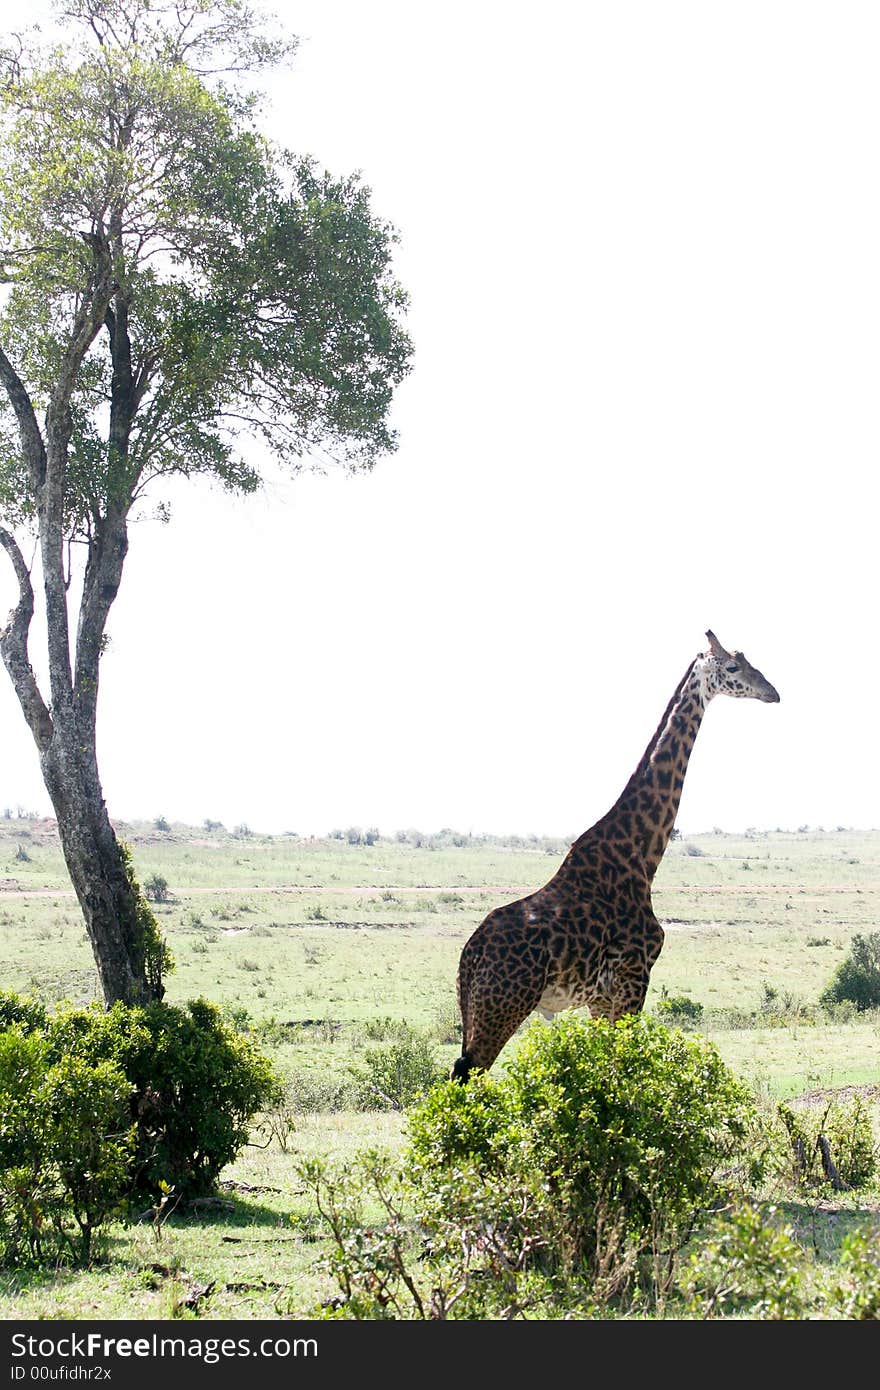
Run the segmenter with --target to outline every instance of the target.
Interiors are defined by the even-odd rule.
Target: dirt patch
[[[848,1103],[857,1097],[868,1102],[875,1102],[880,1103],[880,1084],[868,1083],[860,1085],[848,1085],[837,1088],[821,1088],[810,1091],[792,1099],[791,1104],[810,1106],[817,1105],[825,1101],[836,1100],[844,1103]]]

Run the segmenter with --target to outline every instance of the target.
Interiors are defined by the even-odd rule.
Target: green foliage
[[[785,1141],[779,1166],[788,1178],[803,1188],[832,1187],[854,1189],[866,1188],[877,1171],[878,1152],[869,1112],[863,1100],[856,1094],[848,1103],[833,1097],[823,1106],[794,1107],[781,1103],[777,1107],[777,1116]]]
[[[652,1260],[663,1260],[686,1239],[695,1214],[717,1197],[719,1174],[739,1156],[754,1111],[747,1090],[727,1071],[714,1048],[641,1015],[628,1017],[613,1025],[601,1020],[559,1019],[552,1028],[532,1026],[502,1078],[476,1075],[464,1088],[451,1081],[436,1089],[408,1120],[409,1161],[426,1189],[449,1166],[472,1166],[491,1183],[504,1174],[538,1185],[546,1197],[554,1225],[555,1258],[564,1266],[585,1266],[595,1273],[604,1269],[616,1251],[624,1262],[624,1251],[650,1252]]]
[[[14,1025],[21,1025],[23,1031],[29,1033],[42,1028],[46,1023],[48,1014],[45,1006],[40,1000],[27,996],[23,996],[11,991],[0,990],[0,1030],[5,1030]]]
[[[138,1129],[138,1143],[134,1189],[155,1197],[164,1181],[183,1199],[210,1193],[220,1172],[247,1140],[249,1121],[277,1096],[278,1082],[270,1063],[250,1041],[225,1024],[217,1007],[202,999],[189,1001],[185,1009],[157,1003],[134,1009],[118,1004],[96,1019],[80,1044],[92,1057],[109,1056],[121,1066],[133,1089]],[[63,1016],[58,1025],[59,1033],[66,1031]]]
[[[225,1023],[217,1007],[200,998],[183,1008],[157,1003],[135,1008],[118,1003],[107,1010],[64,1008],[50,1016],[30,1015],[33,1025],[11,1024],[0,1036],[32,1063],[20,1066],[20,1104],[35,1105],[34,1096],[68,1095],[47,1140],[52,1159],[62,1173],[75,1213],[91,1211],[88,1105],[94,1097],[97,1117],[111,1078],[124,1087],[125,1127],[135,1125],[119,1187],[129,1199],[155,1198],[170,1188],[181,1200],[210,1193],[222,1169],[248,1140],[249,1124],[262,1109],[278,1101],[281,1085],[268,1058]],[[122,1150],[114,1150],[107,1129],[97,1126],[105,1163],[116,1173]],[[121,1127],[118,1114],[112,1132]],[[76,1094],[86,1097],[81,1107]]]
[[[238,75],[280,58],[285,46],[269,42],[239,0],[192,0],[177,7],[151,6],[140,0],[109,0],[67,11],[68,43],[31,61],[27,52],[1,87],[7,128],[0,171],[0,239],[9,290],[0,325],[4,345],[38,410],[54,389],[82,307],[88,308],[109,256],[114,280],[107,339],[98,338],[78,369],[71,400],[72,435],[68,463],[68,524],[72,534],[90,534],[89,522],[115,500],[129,507],[143,475],[209,473],[235,491],[253,491],[259,478],[237,446],[236,435],[260,435],[278,455],[296,464],[315,446],[365,468],[395,443],[387,422],[392,390],[408,369],[410,344],[398,321],[406,299],[388,271],[394,233],[370,211],[369,194],[356,177],[332,178],[307,160],[273,148],[254,125],[255,102],[231,84],[201,76],[206,69],[221,74],[234,46]],[[125,333],[130,343],[135,386],[133,426],[122,451],[103,439],[96,412],[110,393],[112,333]],[[13,438],[0,467],[0,500],[17,516],[33,514],[34,496]],[[190,66],[200,48],[204,66]]]
[[[839,1270],[831,1285],[831,1301],[842,1317],[857,1320],[880,1320],[880,1237],[876,1230],[872,1232],[860,1229],[847,1234],[842,1243]]]
[[[880,1007],[880,931],[866,935],[854,934],[849,954],[837,967],[830,981],[820,995],[820,1003],[827,1008],[846,1001],[852,1002],[859,1011]]]
[[[773,1222],[777,1212],[771,1206],[763,1216],[758,1208],[748,1203],[741,1203],[716,1217],[690,1256],[682,1276],[687,1306],[692,1316],[707,1319],[729,1316],[774,1320],[802,1318],[804,1309],[804,1257],[789,1228],[780,1228]]]
[[[874,1135],[869,1111],[863,1100],[857,1094],[847,1103],[840,1101],[830,1102],[825,1111],[824,1129],[841,1180],[851,1189],[863,1189],[872,1182],[878,1170],[878,1147]]]
[[[432,1091],[407,1119],[408,1150],[415,1164],[429,1178],[455,1166],[472,1166],[492,1180],[507,1169],[508,1156],[516,1157],[514,1132],[517,1118],[511,1083],[483,1073],[474,1073],[465,1087],[448,1081]]]
[[[218,1009],[204,1000],[189,1001],[186,1011],[153,1004],[141,1012],[149,1038],[144,1044],[126,1049],[126,1072],[137,1090],[142,1163],[137,1186],[153,1194],[162,1179],[184,1198],[211,1191],[222,1168],[233,1159],[248,1136],[248,1121],[276,1095],[277,1083],[270,1062],[247,1040],[225,1027]]]
[[[351,1068],[354,1081],[357,1109],[404,1110],[420,1100],[434,1086],[446,1077],[448,1071],[437,1062],[428,1039],[407,1024],[398,1024],[395,1030],[396,1036],[388,1043],[370,1046],[365,1052],[362,1063]]]
[[[135,928],[132,939],[137,942],[137,951],[140,958],[135,964],[142,964],[147,982],[154,997],[160,1000],[164,994],[163,978],[175,968],[173,956],[162,934],[159,924],[135,875],[131,846],[124,842],[119,842],[119,848],[125,871],[132,891],[135,907]]]
[[[6,1264],[20,1263],[23,1259],[88,1262],[92,1253],[94,1232],[121,1211],[130,1183],[135,1139],[129,1105],[131,1089],[121,1069],[110,1061],[90,1063],[78,1056],[57,1056],[49,1040],[39,1032],[26,1033],[15,1025],[0,1032],[0,1260]]]
[[[355,1162],[332,1165],[322,1158],[299,1161],[296,1174],[306,1190],[310,1192],[320,1214],[329,1229],[331,1248],[322,1264],[339,1285],[343,1298],[322,1308],[325,1316],[343,1316],[359,1320],[418,1316],[422,1304],[416,1285],[407,1277],[404,1251],[412,1242],[411,1226],[403,1217],[401,1207],[401,1179],[392,1160],[375,1150],[359,1155]],[[372,1198],[380,1213],[380,1220],[368,1220],[367,1206]]]
[[[405,1146],[396,1162],[372,1150],[343,1165],[309,1158],[297,1170],[326,1224],[331,1245],[322,1265],[335,1279],[341,1294],[324,1312],[332,1317],[413,1319],[625,1316],[662,1308],[675,1294],[675,1254],[691,1237],[695,1224],[731,1184],[731,1166],[741,1159],[754,1110],[746,1090],[725,1070],[712,1047],[639,1015],[612,1024],[570,1018],[530,1029],[503,1077],[475,1073],[465,1087],[449,1081],[436,1086],[408,1117]],[[685,1269],[685,1294],[693,1316],[798,1317],[801,1306],[801,1253],[788,1235],[766,1227],[746,1203],[712,1228]]]
[[[162,903],[167,902],[169,897],[169,888],[167,879],[161,875],[154,873],[144,882],[144,893],[149,902]]]
[[[429,1203],[388,1153],[367,1149],[349,1163],[334,1163],[324,1159],[301,1160],[296,1169],[301,1183],[312,1196],[329,1232],[329,1251],[319,1263],[335,1279],[341,1296],[320,1308],[321,1316],[359,1320],[395,1319],[426,1320],[509,1318],[555,1303],[553,1281],[530,1267],[546,1240],[540,1229],[542,1210],[531,1190],[519,1190],[515,1184],[488,1186],[472,1173],[454,1169],[438,1175]]]
[[[692,999],[686,994],[670,995],[664,990],[656,1006],[656,1014],[666,1025],[684,1028],[693,1028],[698,1026],[703,1016],[704,1009],[702,1004]]]
[[[64,1057],[47,1070],[41,1101],[47,1115],[46,1148],[53,1161],[80,1234],[79,1258],[84,1262],[90,1257],[92,1231],[121,1209],[129,1181],[135,1141],[129,1110],[130,1086],[120,1067],[108,1061],[91,1064],[78,1057]]]

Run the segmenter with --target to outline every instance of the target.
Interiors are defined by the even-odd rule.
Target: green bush
[[[260,1131],[278,1142],[283,1152],[287,1152],[293,1135],[302,1116],[323,1113],[336,1113],[354,1106],[351,1084],[332,1076],[299,1068],[288,1068],[275,1096],[263,1106],[259,1126]]]
[[[656,1006],[656,1015],[666,1024],[683,1028],[696,1028],[702,1020],[704,1009],[703,1005],[686,995],[671,996],[664,992]]]
[[[849,955],[839,964],[828,984],[820,995],[820,1003],[827,1008],[848,1000],[860,1011],[880,1007],[880,931],[865,936],[854,934]]]
[[[436,1088],[410,1117],[408,1163],[426,1192],[441,1171],[455,1165],[474,1168],[489,1182],[515,1175],[539,1189],[554,1227],[553,1256],[563,1267],[584,1266],[595,1274],[615,1262],[635,1268],[632,1253],[649,1256],[658,1268],[687,1237],[695,1214],[718,1198],[720,1174],[740,1156],[754,1112],[749,1092],[725,1067],[712,1044],[692,1039],[641,1014],[611,1024],[602,1020],[583,1021],[574,1016],[529,1029],[503,1077],[475,1074],[464,1088],[453,1081]]]
[[[366,1110],[404,1110],[420,1100],[434,1086],[449,1074],[437,1061],[427,1038],[405,1024],[398,1024],[394,1041],[366,1048],[361,1064],[350,1067],[355,1087],[355,1102],[358,1108]]]
[[[170,897],[168,881],[164,876],[154,873],[145,882],[143,888],[144,894],[149,901],[157,903],[166,903]]]
[[[58,1173],[67,1206],[80,1233],[79,1247],[74,1252],[81,1262],[89,1261],[93,1231],[121,1210],[129,1182],[135,1143],[135,1129],[129,1118],[130,1086],[120,1068],[111,1062],[88,1063],[77,1057],[64,1057],[48,1069],[41,1095],[47,1121],[46,1146]]]
[[[76,1056],[55,1056],[47,1037],[14,1025],[0,1033],[0,1257],[5,1265],[27,1259],[60,1261],[70,1257],[84,1264],[92,1255],[94,1233],[121,1210],[130,1185],[135,1134],[130,1115],[130,1085],[119,1067],[108,1061],[91,1064]]]
[[[437,1174],[428,1204],[398,1163],[388,1153],[367,1149],[346,1163],[320,1158],[300,1159],[296,1171],[302,1186],[310,1193],[328,1229],[328,1240],[317,1265],[334,1278],[342,1296],[319,1309],[319,1316],[360,1320],[388,1319],[427,1320],[511,1318],[522,1314],[557,1316],[563,1299],[566,1317],[578,1302],[560,1282],[531,1269],[533,1255],[547,1244],[542,1229],[543,1210],[531,1191],[507,1180],[489,1185],[457,1168]]]
[[[874,1179],[878,1166],[878,1149],[868,1108],[859,1096],[854,1096],[849,1103],[834,1102],[825,1110],[824,1129],[841,1180],[851,1189],[866,1188]]]
[[[759,1209],[747,1203],[742,1203],[715,1217],[687,1262],[682,1281],[690,1315],[702,1319],[731,1316],[771,1320],[801,1319],[804,1311],[804,1257],[789,1228],[775,1225],[775,1208],[769,1208],[765,1219]]]
[[[329,1229],[324,1268],[335,1278],[341,1294],[324,1315],[349,1318],[584,1318],[657,1309],[673,1294],[675,1254],[687,1240],[699,1215],[734,1183],[730,1167],[742,1158],[745,1140],[755,1116],[748,1092],[724,1067],[712,1046],[640,1015],[612,1024],[572,1017],[529,1029],[504,1075],[473,1074],[466,1087],[447,1080],[436,1085],[408,1116],[405,1144],[397,1160],[370,1151],[343,1165],[308,1158],[297,1171]]]
[[[107,1012],[95,1005],[85,1008],[63,1008],[52,1015],[25,1000],[0,996],[2,1015],[15,1020],[0,1035],[30,1040],[36,1062],[22,1074],[26,1092],[36,1094],[52,1067],[63,1062],[76,1068],[86,1095],[89,1069],[99,1078],[122,1077],[125,1086],[126,1124],[134,1124],[134,1143],[127,1162],[127,1196],[156,1198],[169,1187],[180,1200],[210,1193],[222,1168],[231,1161],[248,1137],[250,1122],[258,1112],[276,1102],[282,1090],[271,1062],[248,1040],[226,1023],[217,1007],[200,998],[180,1007],[157,1002],[139,1008],[116,1003]],[[80,1183],[72,1153],[63,1148],[60,1130],[52,1137],[53,1155],[67,1164],[72,1183]],[[87,1111],[79,1112],[72,1092],[67,1111],[87,1126]]]
[[[778,1165],[785,1176],[804,1188],[835,1186],[851,1189],[865,1188],[877,1172],[877,1149],[869,1112],[862,1099],[855,1095],[848,1104],[833,1097],[825,1105],[794,1108],[783,1103],[778,1104],[776,1113],[784,1140]]]
[[[156,1002],[136,1009],[115,1003],[107,1012],[73,1010],[54,1019],[50,1035],[57,1044],[82,1052],[90,1060],[112,1060],[122,1068],[130,1084],[138,1139],[133,1189],[156,1198],[164,1182],[183,1200],[210,1193],[222,1168],[233,1159],[247,1139],[249,1120],[277,1097],[280,1085],[268,1058],[224,1020],[219,1009],[204,999],[189,1001],[185,1008]]]
[[[40,1000],[18,995],[10,991],[0,991],[0,1030],[4,1030],[19,1023],[25,1031],[29,1032],[42,1028],[47,1021],[47,1009]]]
[[[839,1269],[830,1291],[831,1302],[843,1318],[857,1320],[880,1320],[880,1236],[877,1232],[858,1229],[847,1234],[842,1242]]]

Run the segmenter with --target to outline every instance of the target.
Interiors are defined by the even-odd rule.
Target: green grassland
[[[154,906],[177,962],[166,997],[176,1003],[201,993],[256,1025],[272,1020],[292,1034],[287,1049],[300,1065],[324,1066],[357,1025],[383,1017],[437,1031],[439,1046],[456,1050],[455,971],[462,944],[491,907],[540,887],[555,871],[566,850],[563,842],[470,841],[455,847],[449,834],[415,844],[383,839],[368,847],[339,840],[204,832],[175,824],[165,833],[146,825],[122,825],[118,832],[132,845],[139,880],[166,879],[169,900]],[[807,1025],[797,1019],[797,1004],[813,1004],[856,933],[877,930],[880,919],[880,831],[693,835],[671,843],[655,881],[655,908],[666,929],[666,943],[652,975],[646,1007],[650,1012],[663,993],[688,996],[705,1007],[707,1029],[725,1056],[749,1074],[772,1073],[779,1093],[803,1091],[819,1074],[827,1084],[842,1085],[876,1079],[877,1041],[875,1024]],[[98,995],[93,959],[51,822],[0,819],[0,964],[7,987],[85,1003]],[[770,990],[787,1009],[790,1028],[751,1031],[745,1043],[741,1023],[725,1029],[725,1013],[760,1011]]]
[[[167,983],[169,1003],[205,995],[272,1054],[283,1074],[312,1080],[318,1095],[347,1077],[370,1040],[403,1020],[429,1036],[439,1061],[448,1066],[459,1050],[455,974],[461,946],[490,908],[542,886],[553,875],[567,848],[565,841],[477,839],[445,832],[356,844],[344,838],[310,839],[137,823],[116,827],[133,851],[139,881],[165,878],[169,897],[154,907],[177,964]],[[645,1004],[650,1013],[664,996],[686,995],[704,1008],[699,1025],[732,1069],[771,1099],[858,1087],[876,1108],[880,1094],[880,1026],[875,1015],[830,1021],[815,1004],[855,934],[880,930],[880,831],[810,830],[692,835],[672,841],[655,880],[654,905],[667,933]],[[189,1220],[172,1218],[157,1237],[150,1227],[112,1228],[108,1260],[85,1271],[0,1276],[3,1317],[169,1317],[178,1315],[192,1282],[216,1283],[201,1313],[209,1317],[304,1316],[333,1291],[314,1263],[321,1246],[315,1215],[296,1188],[292,1164],[303,1153],[346,1153],[366,1144],[398,1144],[405,1125],[405,1114],[326,1109],[300,1115],[285,1147],[259,1133],[224,1175],[226,1207]],[[4,987],[83,1003],[98,997],[93,960],[52,822],[13,817],[0,820],[0,965]],[[518,1044],[513,1038],[498,1063],[499,1070]]]

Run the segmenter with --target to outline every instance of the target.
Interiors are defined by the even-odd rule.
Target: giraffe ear
[[[723,647],[715,636],[713,632],[710,630],[706,632],[706,636],[709,642],[711,652],[719,660],[726,658],[729,654]]]

